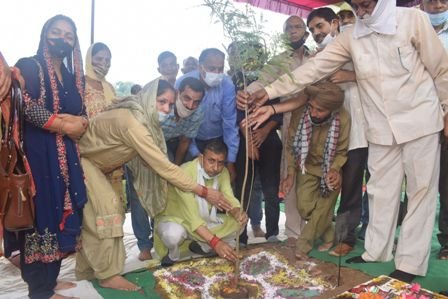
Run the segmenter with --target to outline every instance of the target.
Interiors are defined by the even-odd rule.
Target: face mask
[[[321,49],[325,48],[327,45],[333,41],[335,37],[332,36],[331,33],[328,33],[325,37],[322,42],[318,44],[318,47]]]
[[[343,32],[347,29],[354,26],[352,25],[354,24],[345,24],[347,25],[340,26],[340,31]]]
[[[305,41],[305,37],[303,37],[298,41],[294,42],[290,42],[290,46],[295,50],[298,49],[304,45]]]
[[[365,25],[367,26],[371,24],[371,20],[372,18],[370,14],[366,14],[362,17],[364,18],[359,18],[360,22],[361,22]]]
[[[445,11],[440,13],[432,14],[428,13],[428,15],[433,26],[439,26],[443,24],[447,21],[448,17],[448,10]]]
[[[109,70],[109,67],[101,65],[93,65],[93,69],[96,74],[101,78],[104,78],[107,74]]]
[[[210,87],[215,87],[219,85],[222,81],[224,77],[224,74],[222,73],[217,73],[207,72],[206,71],[204,80],[206,84]]]
[[[159,123],[163,123],[164,122],[169,118],[170,114],[171,113],[166,113],[159,111],[158,112],[158,117]]]
[[[48,43],[48,48],[51,55],[60,58],[64,58],[68,56],[73,49],[69,44],[65,42],[63,38],[48,38],[48,41],[52,41],[51,42],[55,45],[53,45],[49,42]]]
[[[185,118],[190,116],[196,110],[191,110],[185,107],[180,99],[178,99],[180,98],[176,99],[175,105],[177,114],[180,118]]]

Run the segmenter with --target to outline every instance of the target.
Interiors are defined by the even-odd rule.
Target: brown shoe
[[[296,247],[297,239],[297,238],[292,237],[288,237],[288,239],[286,241],[286,246],[291,248],[295,248]]]
[[[253,233],[254,237],[259,238],[259,237],[263,237],[264,239],[265,235],[265,232],[259,227],[261,226],[252,226]]]
[[[351,246],[345,243],[339,243],[335,248],[330,251],[329,250],[329,255],[336,256],[345,256],[353,250],[353,246]]]

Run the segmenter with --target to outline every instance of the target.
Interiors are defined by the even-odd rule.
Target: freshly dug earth
[[[312,258],[305,260],[299,260],[295,257],[294,248],[289,247],[285,244],[281,243],[266,243],[262,244],[252,245],[240,251],[240,256],[248,256],[268,250],[272,251],[286,259],[290,267],[301,269],[306,269],[312,278],[320,278],[328,282],[336,288],[325,291],[318,296],[313,297],[316,298],[331,298],[359,284],[367,281],[373,278],[357,270],[346,268],[341,268],[341,273],[340,286],[337,287],[338,266],[334,264],[325,262]],[[174,293],[168,294],[160,285],[156,275],[156,291],[164,298],[173,298]],[[225,289],[228,284],[224,282],[221,289]],[[194,291],[200,299],[200,291]],[[191,276],[186,273],[182,274],[184,275]],[[196,273],[190,273],[194,276]],[[185,298],[190,298],[189,296],[185,296]],[[222,292],[218,292],[222,295]]]

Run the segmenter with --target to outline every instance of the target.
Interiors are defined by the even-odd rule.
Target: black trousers
[[[280,177],[280,165],[282,148],[282,144],[275,130],[270,132],[266,139],[260,147],[259,152],[260,155],[259,160],[254,160],[254,170],[252,170],[252,163],[249,159],[249,165],[247,181],[245,190],[244,209],[247,210],[247,206],[251,183],[256,172],[258,172],[265,201],[266,239],[272,236],[277,236],[279,233],[279,226],[278,226],[280,211],[280,200],[278,196]],[[239,150],[236,163],[237,175],[235,188],[236,197],[241,200],[245,168],[245,157],[246,155],[245,140],[241,133]],[[248,240],[246,227],[240,236],[240,242],[246,244]]]
[[[347,160],[342,169],[342,185],[340,205],[336,215],[340,215],[348,212],[347,237],[341,241],[354,247],[356,240],[355,230],[359,224],[361,219],[362,201],[363,191],[362,189],[364,172],[366,165],[368,154],[368,148],[358,148],[347,152]]]
[[[55,287],[57,283],[57,278],[59,274],[61,266],[61,260],[49,263],[36,262],[29,264],[25,264],[24,254],[20,254],[20,264],[22,279],[28,284],[29,297],[32,299],[47,299],[53,296]],[[24,246],[26,233],[33,233],[27,230],[26,232],[20,232],[18,236],[20,251],[22,253],[26,252]]]
[[[442,247],[448,246],[448,144],[445,139],[442,143],[441,157],[440,164],[439,191],[440,206],[439,217],[439,234],[437,235],[439,242]]]

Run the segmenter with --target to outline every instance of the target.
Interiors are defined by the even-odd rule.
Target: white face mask
[[[363,24],[367,26],[371,24],[372,16],[370,14],[366,14],[362,17],[364,18],[359,18],[359,19]]]
[[[195,110],[191,110],[185,107],[180,99],[181,98],[177,98],[175,103],[176,107],[176,110],[177,114],[180,118],[184,118],[188,117],[192,114],[193,114]]]
[[[204,163],[203,165],[203,158],[202,156],[202,161],[201,161],[199,169],[199,173],[204,179],[208,180],[216,178],[218,175],[211,177],[213,176],[208,175],[203,167]]]
[[[335,37],[330,34],[332,33],[328,33],[322,41],[322,42],[318,44],[318,47],[321,49],[325,48],[325,47],[335,39]]]
[[[210,87],[215,87],[219,85],[222,81],[224,78],[224,74],[222,73],[217,73],[207,72],[206,71],[204,80],[206,84]]]
[[[170,114],[171,113],[166,113],[159,111],[158,112],[158,117],[159,123],[163,123],[164,122],[169,118]]]
[[[343,32],[347,29],[354,26],[352,25],[354,24],[348,24],[340,26],[340,31]]]

